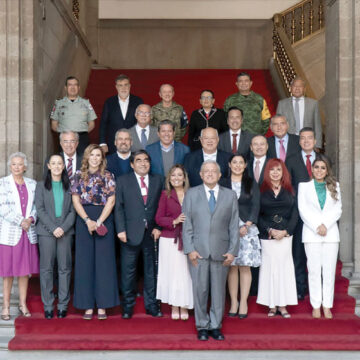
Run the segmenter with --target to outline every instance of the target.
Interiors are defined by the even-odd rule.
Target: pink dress
[[[0,276],[3,277],[25,276],[31,274],[39,274],[39,258],[37,244],[31,244],[27,234],[23,229],[20,240],[16,246],[0,245]],[[28,192],[25,183],[21,185],[16,184],[20,199],[22,214],[25,218],[28,199]]]

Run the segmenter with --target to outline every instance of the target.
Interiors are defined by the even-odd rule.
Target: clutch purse
[[[100,225],[100,226],[96,228],[96,232],[99,236],[103,236],[106,235],[106,234],[108,231],[107,227],[103,224]]]

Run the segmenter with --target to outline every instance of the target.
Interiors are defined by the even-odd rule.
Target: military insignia
[[[53,116],[55,112],[56,108],[56,105],[54,105],[51,112],[51,116]]]

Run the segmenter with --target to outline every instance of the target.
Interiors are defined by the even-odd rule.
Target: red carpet
[[[276,350],[360,350],[360,319],[354,315],[355,300],[347,294],[348,280],[340,276],[340,264],[336,280],[335,306],[333,310],[334,320],[316,320],[311,318],[311,308],[308,297],[297,306],[293,306],[288,309],[292,316],[292,319],[283,319],[279,316],[272,319],[267,318],[267,311],[265,307],[260,306],[255,303],[255,298],[251,298],[249,302],[249,315],[247,319],[243,320],[225,317],[223,327],[226,340],[222,342],[211,339],[207,342],[197,341],[193,314],[188,321],[171,321],[169,307],[163,305],[162,309],[165,314],[164,318],[153,318],[144,313],[142,297],[138,299],[134,317],[130,320],[122,320],[120,313],[120,308],[115,308],[106,321],[100,321],[95,318],[91,321],[85,321],[81,319],[81,313],[71,307],[67,319],[44,320],[39,290],[38,278],[32,279],[29,300],[29,307],[33,314],[32,318],[19,318],[15,320],[16,336],[9,344],[9,350],[173,350]]]
[[[92,70],[91,72],[85,97],[89,99],[95,110],[98,117],[95,130],[90,135],[91,141],[97,143],[98,141],[98,131],[103,104],[108,97],[116,94],[115,84],[114,81],[117,75],[124,73],[130,77],[131,85],[131,92],[143,98],[144,102],[151,105],[157,104],[160,100],[158,96],[160,85],[164,83],[169,83],[173,85],[175,89],[175,95],[174,100],[178,103],[184,106],[186,112],[190,120],[191,112],[200,107],[199,100],[200,92],[205,89],[210,89],[214,91],[216,100],[215,106],[222,108],[225,99],[231,94],[237,92],[235,84],[237,74],[242,71],[246,71],[251,75],[253,82],[253,90],[261,94],[266,100],[271,114],[275,114],[278,98],[268,70],[247,70],[241,69],[211,70],[161,70],[157,69],[153,70],[117,70]]]

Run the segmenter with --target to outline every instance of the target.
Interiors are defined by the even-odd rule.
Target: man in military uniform
[[[250,75],[242,71],[237,77],[236,85],[240,92],[231,95],[227,98],[224,104],[224,111],[228,111],[232,107],[236,107],[242,110],[244,115],[242,129],[247,130],[252,133],[265,135],[268,130],[270,121],[271,115],[266,102],[262,96],[250,90],[253,83],[252,83]]]
[[[175,135],[175,141],[181,142],[182,139],[186,132],[186,128],[188,123],[188,119],[183,107],[172,100],[175,94],[173,86],[169,84],[162,84],[159,91],[159,95],[162,101],[152,107],[151,116],[152,121],[152,125],[158,127],[159,123],[164,120],[169,120],[173,122],[176,126]]]
[[[56,132],[71,131],[77,132],[79,135],[79,140],[78,153],[82,154],[89,143],[88,133],[94,129],[95,125],[95,120],[97,117],[88,99],[80,98],[79,93],[80,88],[78,79],[73,76],[68,76],[65,82],[65,87],[66,95],[63,99],[56,100],[55,104],[50,115],[51,123],[51,129]]]

